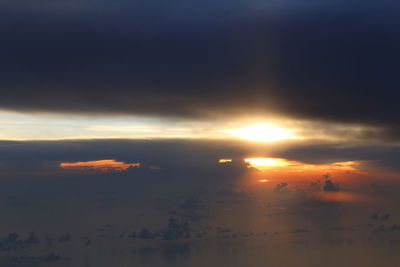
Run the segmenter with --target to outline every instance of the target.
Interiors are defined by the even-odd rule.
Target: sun
[[[298,138],[294,135],[292,130],[282,128],[266,124],[260,124],[249,127],[245,128],[235,129],[226,130],[225,132],[232,134],[242,139],[252,141],[269,142],[278,141]]]

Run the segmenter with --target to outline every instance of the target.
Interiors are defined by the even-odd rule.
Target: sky
[[[398,68],[400,60],[400,3],[393,0],[372,1],[366,0],[178,0],[170,2],[155,0],[60,0],[14,1],[0,0],[0,214],[0,266],[280,266],[397,266],[400,245],[400,214],[398,209],[400,186],[400,124]]]

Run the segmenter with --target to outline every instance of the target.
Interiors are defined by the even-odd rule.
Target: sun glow
[[[242,139],[245,139],[251,141],[255,141],[268,142],[284,140],[290,139],[294,139],[299,138],[294,135],[292,130],[282,128],[266,124],[260,124],[246,128],[225,130],[225,132],[232,134]]]
[[[243,160],[251,165],[251,166],[256,167],[269,167],[286,166],[291,164],[287,161],[288,160],[277,158],[250,158]]]
[[[311,171],[357,171],[358,173],[360,162],[355,161],[338,162],[323,164],[312,164],[304,163],[296,161],[290,161],[285,159],[279,158],[248,158],[243,160],[252,167],[253,167],[261,171],[269,170],[278,171],[296,172]]]

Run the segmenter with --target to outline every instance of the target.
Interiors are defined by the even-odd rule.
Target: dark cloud
[[[321,163],[336,162],[351,161],[356,160],[365,162],[366,163],[360,167],[368,169],[369,167],[397,170],[399,169],[399,163],[398,159],[400,154],[400,150],[398,145],[373,145],[369,146],[363,145],[358,145],[360,146],[349,144],[345,145],[319,144],[310,144],[308,145],[301,145],[290,148],[280,154],[282,157],[295,160],[299,160],[305,162],[320,164]]]
[[[274,192],[279,193],[284,193],[288,192],[288,183],[284,182],[277,184],[275,188],[274,187]]]
[[[336,184],[331,181],[332,180],[327,179],[325,182],[325,184],[323,188],[323,191],[330,192],[336,192],[340,190],[339,188],[339,184]]]
[[[0,21],[2,38],[0,70],[2,74],[0,81],[1,92],[0,107],[17,110],[61,112],[122,113],[185,117],[202,117],[229,112],[272,112],[294,117],[382,125],[393,138],[398,131],[398,82],[397,67],[400,56],[399,17],[400,5],[395,1],[285,1],[182,1],[166,4],[162,1],[104,1],[46,1],[1,3]]]
[[[17,237],[20,236],[16,233],[9,233],[8,236],[0,240],[0,250],[3,251],[9,251],[14,249],[23,247],[24,242]]]
[[[189,222],[187,221],[182,221],[176,218],[172,217],[169,220],[168,227],[165,229],[161,230],[163,240],[174,240],[179,239],[186,238],[190,237],[189,226]]]
[[[33,232],[31,232],[28,237],[25,241],[26,244],[37,244],[41,242],[38,240]]]
[[[385,221],[389,219],[390,215],[388,214],[381,214],[381,215],[377,213],[375,213],[371,215],[371,218],[374,220],[380,220]]]
[[[138,235],[138,238],[143,239],[150,239],[154,238],[154,234],[149,230],[146,228],[145,228],[141,230]]]
[[[102,176],[122,177],[127,175],[157,177],[180,177],[184,181],[195,181],[197,176],[203,182],[219,183],[211,178],[215,175],[220,175],[227,178],[222,180],[225,187],[215,188],[216,192],[223,190],[233,191],[229,187],[229,183],[233,184],[235,179],[228,177],[236,177],[245,172],[257,172],[242,161],[249,156],[262,157],[276,157],[308,163],[317,164],[350,161],[360,161],[361,165],[355,167],[364,170],[382,170],[399,171],[399,164],[400,150],[398,146],[366,146],[319,144],[306,143],[280,147],[273,144],[261,144],[227,140],[124,140],[89,140],[24,142],[0,141],[0,168],[2,172],[2,179],[17,177],[61,177],[87,175],[91,173],[90,171],[86,172],[62,169],[58,165],[63,162],[91,161],[105,159],[112,159],[125,162],[141,162],[141,168],[131,168],[124,172],[111,172]],[[218,164],[218,159],[227,157],[235,159],[230,165]],[[160,166],[161,170],[153,171],[149,166]],[[201,192],[202,186],[198,185]]]
[[[62,236],[58,239],[58,242],[66,242],[71,240],[71,234],[68,233]]]

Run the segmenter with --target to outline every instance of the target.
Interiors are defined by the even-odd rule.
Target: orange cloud
[[[320,180],[323,184],[326,179],[331,179],[336,183],[345,183],[347,187],[369,177],[372,174],[363,170],[362,169],[364,161],[353,161],[337,162],[322,164],[314,164],[304,163],[297,161],[292,161],[281,158],[247,158],[243,160],[249,165],[247,166],[257,170],[258,171],[246,173],[239,183],[243,186],[250,186],[260,184],[265,184],[265,186],[273,186],[275,182],[288,182],[293,186],[308,187],[310,182]]]
[[[337,162],[332,163],[328,164],[308,164],[296,161],[290,161],[285,159],[279,158],[248,158],[244,160],[251,166],[261,171],[280,171],[293,172],[316,171],[359,171],[360,162],[355,161]]]
[[[140,167],[141,163],[128,163],[117,161],[113,159],[108,159],[104,160],[91,161],[79,162],[62,162],[59,166],[64,169],[90,170],[97,170],[105,172],[110,171],[122,171],[127,169],[130,167]]]
[[[222,158],[223,159],[219,159],[219,163],[221,164],[224,163],[228,163],[232,162],[232,159],[228,159]]]

